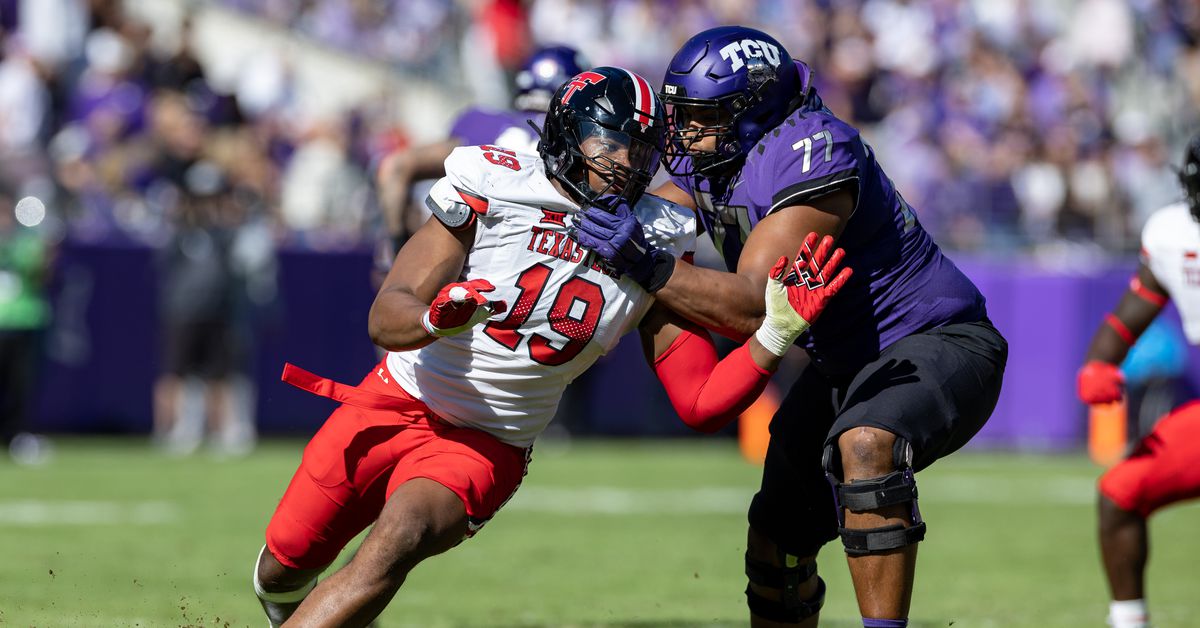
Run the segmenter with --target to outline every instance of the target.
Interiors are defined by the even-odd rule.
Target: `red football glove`
[[[819,316],[829,302],[851,277],[853,270],[847,267],[837,272],[845,254],[844,250],[839,248],[830,253],[833,246],[833,237],[825,236],[817,246],[818,234],[809,232],[793,263],[789,265],[787,256],[780,257],[769,273],[765,294],[766,316],[762,325],[755,335],[764,348],[781,357],[799,335],[806,331]]]
[[[477,279],[471,281],[448,284],[441,289],[428,310],[422,317],[422,324],[428,333],[435,336],[450,336],[466,331],[491,316],[506,311],[506,303],[502,301],[490,301],[481,293],[493,291],[495,287],[487,280]]]
[[[1116,365],[1098,360],[1093,360],[1086,363],[1080,370],[1077,377],[1077,390],[1079,398],[1086,404],[1112,403],[1123,398],[1124,376]]]

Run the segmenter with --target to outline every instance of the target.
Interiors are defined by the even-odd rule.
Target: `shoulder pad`
[[[857,130],[828,113],[818,111],[792,115],[769,133],[766,139],[753,149],[750,159],[754,164],[750,174],[756,180],[747,182],[754,198],[774,211],[782,207],[799,204],[858,179],[860,166],[865,160],[870,150],[862,140]]]
[[[1141,237],[1142,255],[1150,257],[1163,253],[1164,249],[1185,248],[1193,248],[1198,246],[1197,233],[1200,229],[1184,203],[1176,203],[1163,208],[1153,213],[1143,227]]]
[[[486,197],[455,185],[448,175],[434,184],[425,200],[426,205],[434,216],[447,227],[453,230],[462,229],[470,226],[478,215],[486,215],[488,210],[488,201]]]
[[[446,176],[436,182],[424,200],[432,215],[449,228],[453,230],[469,227],[477,215],[486,215],[488,207],[486,190],[487,178],[483,168],[484,163],[478,146],[455,148],[445,160]]]

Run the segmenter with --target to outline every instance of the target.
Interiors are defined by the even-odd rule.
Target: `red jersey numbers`
[[[520,293],[507,317],[503,321],[487,323],[484,332],[491,338],[512,351],[516,351],[522,340],[529,334],[528,350],[532,359],[539,363],[552,366],[562,365],[577,356],[586,346],[596,332],[605,300],[601,286],[576,275],[564,283],[553,297],[548,319],[550,329],[568,340],[560,349],[551,344],[562,341],[536,333],[522,333],[519,329],[528,319],[535,305],[541,298],[551,273],[551,267],[538,263],[522,272],[517,281]]]
[[[483,145],[479,148],[484,151],[483,155],[485,159],[494,164],[505,167],[515,171],[520,171],[521,167],[513,151],[495,146],[487,145]]]
[[[607,78],[603,75],[595,72],[585,71],[576,76],[571,80],[567,89],[563,94],[562,101],[564,105],[568,103],[575,92],[580,89],[588,85],[597,85]]]

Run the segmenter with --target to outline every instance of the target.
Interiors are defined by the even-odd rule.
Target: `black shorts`
[[[881,428],[907,439],[913,447],[915,470],[920,470],[963,446],[982,428],[997,403],[1008,352],[1007,342],[988,321],[948,325],[901,339],[883,351],[879,358],[863,367],[846,385],[835,385],[810,365],[799,377],[772,420],[761,488],[752,501],[749,513],[750,525],[792,555],[811,555],[837,536],[837,521],[832,491],[821,463],[824,448],[844,432],[861,425]]]
[[[181,377],[194,376],[209,380],[223,380],[234,372],[237,359],[234,331],[230,322],[218,320],[172,323],[166,331],[165,366],[167,372]]]

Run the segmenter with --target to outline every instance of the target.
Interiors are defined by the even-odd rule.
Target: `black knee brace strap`
[[[872,511],[891,505],[916,501],[918,495],[915,482],[911,475],[906,470],[893,472],[881,477],[863,480],[856,480],[849,483],[838,483],[837,488],[839,501],[842,506],[854,512]]]
[[[781,622],[798,622],[817,613],[823,604],[825,588],[824,582],[818,577],[818,593],[808,600],[800,599],[799,586],[816,574],[817,568],[815,561],[800,563],[795,556],[781,553],[779,557],[782,567],[754,559],[747,554],[745,558],[747,576],[750,582],[765,587],[780,590],[780,600],[772,600],[758,594],[749,586],[746,591],[748,605],[752,613],[763,618]]]
[[[846,553],[852,556],[870,555],[904,547],[923,540],[926,529],[925,522],[915,522],[912,526],[906,527],[902,524],[894,524],[877,528],[867,529],[848,529],[844,527],[839,527],[839,531]]]
[[[926,529],[917,505],[918,495],[912,463],[912,448],[904,438],[897,438],[893,453],[897,470],[883,476],[844,483],[838,480],[833,471],[835,450],[832,445],[827,447],[823,459],[827,476],[833,488],[840,535],[847,554],[853,556],[874,554],[904,547],[923,540]],[[844,508],[856,513],[873,511],[889,506],[904,503],[911,504],[911,525],[894,524],[877,528],[865,529],[850,529],[845,527]]]
[[[766,598],[758,594],[748,586],[746,590],[747,604],[749,609],[753,615],[769,620],[782,623],[798,623],[818,613],[823,605],[826,589],[824,581],[818,576],[816,594],[808,600],[779,601]]]

